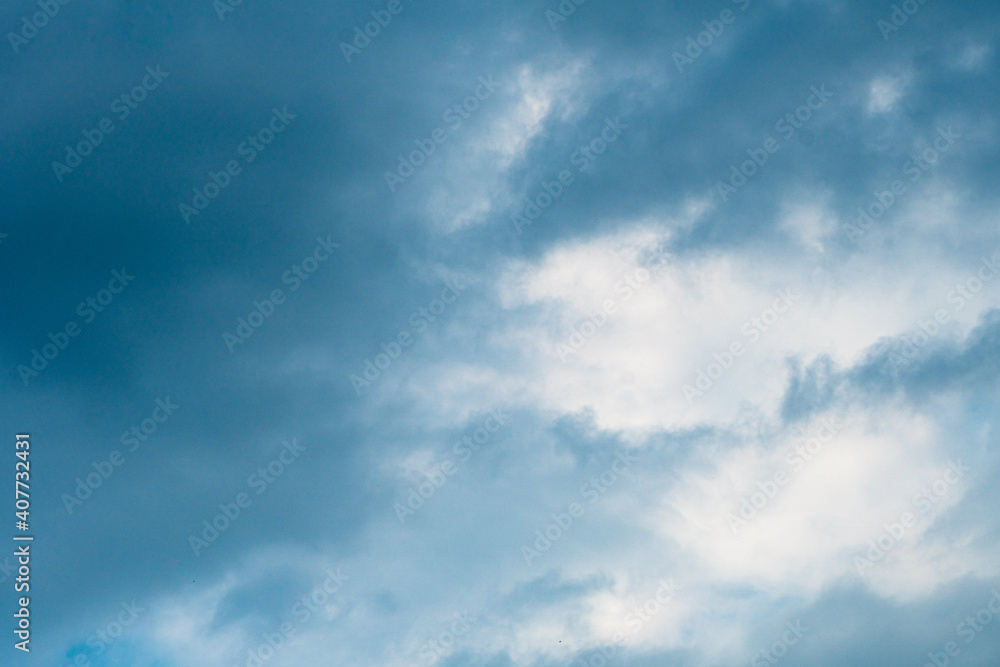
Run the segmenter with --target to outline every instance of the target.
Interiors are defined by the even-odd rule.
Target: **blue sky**
[[[3,8],[4,220],[0,224],[2,417],[12,473],[15,432],[32,434],[32,653],[5,646],[4,664],[193,667],[329,665],[544,667],[580,665],[995,665],[1000,643],[997,415],[1000,325],[1000,241],[996,221],[999,14],[995,3],[722,0],[688,5],[621,1],[270,3],[17,0]],[[15,606],[9,565],[0,557],[5,609]]]

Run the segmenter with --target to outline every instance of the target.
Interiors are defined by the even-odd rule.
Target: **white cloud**
[[[907,77],[880,76],[869,83],[869,96],[867,106],[869,113],[877,114],[892,111],[902,96],[907,82]]]
[[[511,166],[523,157],[548,122],[571,122],[585,107],[581,97],[586,94],[582,83],[589,64],[578,58],[549,69],[530,64],[524,64],[499,78],[501,86],[495,95],[498,99],[487,101],[476,117],[466,122],[476,127],[460,127],[451,142],[460,145],[461,150],[442,149],[442,156],[437,164],[426,168],[432,174],[426,178],[436,184],[425,197],[424,206],[428,216],[435,226],[447,232],[482,222],[492,210],[496,201],[506,204],[507,196],[503,190],[504,178]],[[506,100],[506,106],[485,111],[488,105],[501,105]]]

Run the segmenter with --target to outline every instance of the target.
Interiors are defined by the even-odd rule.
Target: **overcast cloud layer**
[[[14,556],[0,556],[6,664],[143,667],[707,665],[994,666],[1000,653],[1000,457],[997,429],[1000,311],[998,6],[995,2],[759,0],[676,3],[587,0],[303,2],[18,0],[4,4],[2,163],[0,401],[9,485],[13,486],[15,432],[32,434],[32,653],[13,649]]]

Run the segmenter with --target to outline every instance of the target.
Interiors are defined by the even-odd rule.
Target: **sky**
[[[0,224],[0,406],[10,535],[30,534],[30,652],[15,649],[17,541],[0,551],[5,665],[169,667],[287,667],[305,665],[545,667],[778,665],[995,666],[1000,652],[1000,456],[997,429],[1000,354],[1000,236],[997,213],[1000,6],[993,2],[761,0],[673,3],[592,0],[300,2],[15,0],[0,8],[4,218]],[[30,435],[30,533],[14,526],[16,434]]]

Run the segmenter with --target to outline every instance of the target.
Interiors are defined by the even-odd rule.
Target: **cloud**
[[[7,216],[1,232],[3,420],[33,438],[32,509],[41,543],[32,601],[39,641],[26,664],[245,665],[286,622],[295,628],[264,664],[493,665],[649,664],[747,664],[800,621],[808,629],[784,659],[817,665],[922,664],[997,587],[996,379],[1000,303],[996,206],[996,16],[983,7],[925,2],[885,38],[880,23],[895,10],[852,2],[738,2],[711,7],[582,2],[553,29],[547,14],[561,3],[404,3],[288,5],[246,2],[221,19],[212,3],[61,5],[4,69]],[[198,557],[187,542],[193,530],[261,478],[291,438],[305,447],[301,457]],[[110,475],[101,473],[161,397],[182,407]],[[187,225],[178,210],[233,160],[242,170]],[[171,75],[123,119],[110,107],[158,65]],[[90,137],[105,116],[117,118],[88,157],[60,180],[51,165]],[[297,118],[251,160],[238,149],[287,106]],[[223,339],[279,290],[285,299],[232,351]],[[304,601],[341,568],[350,578],[301,620]],[[986,631],[962,651],[969,664],[989,664],[997,644]],[[99,638],[132,602],[145,610],[111,642]],[[136,275],[126,291],[101,304],[112,270]],[[70,514],[63,502],[87,478],[99,487]],[[309,272],[306,260],[322,240],[337,251]],[[356,26],[370,41],[347,61],[340,43],[357,38]],[[750,160],[752,172],[734,193],[721,188]],[[804,106],[819,86],[831,94],[819,108]],[[679,72],[674,52],[702,51]],[[24,10],[10,10],[7,30],[20,31]],[[86,324],[62,347],[70,321]],[[487,432],[487,418],[499,410],[503,424]],[[420,505],[401,522],[397,505]],[[0,557],[0,579],[15,571]]]

